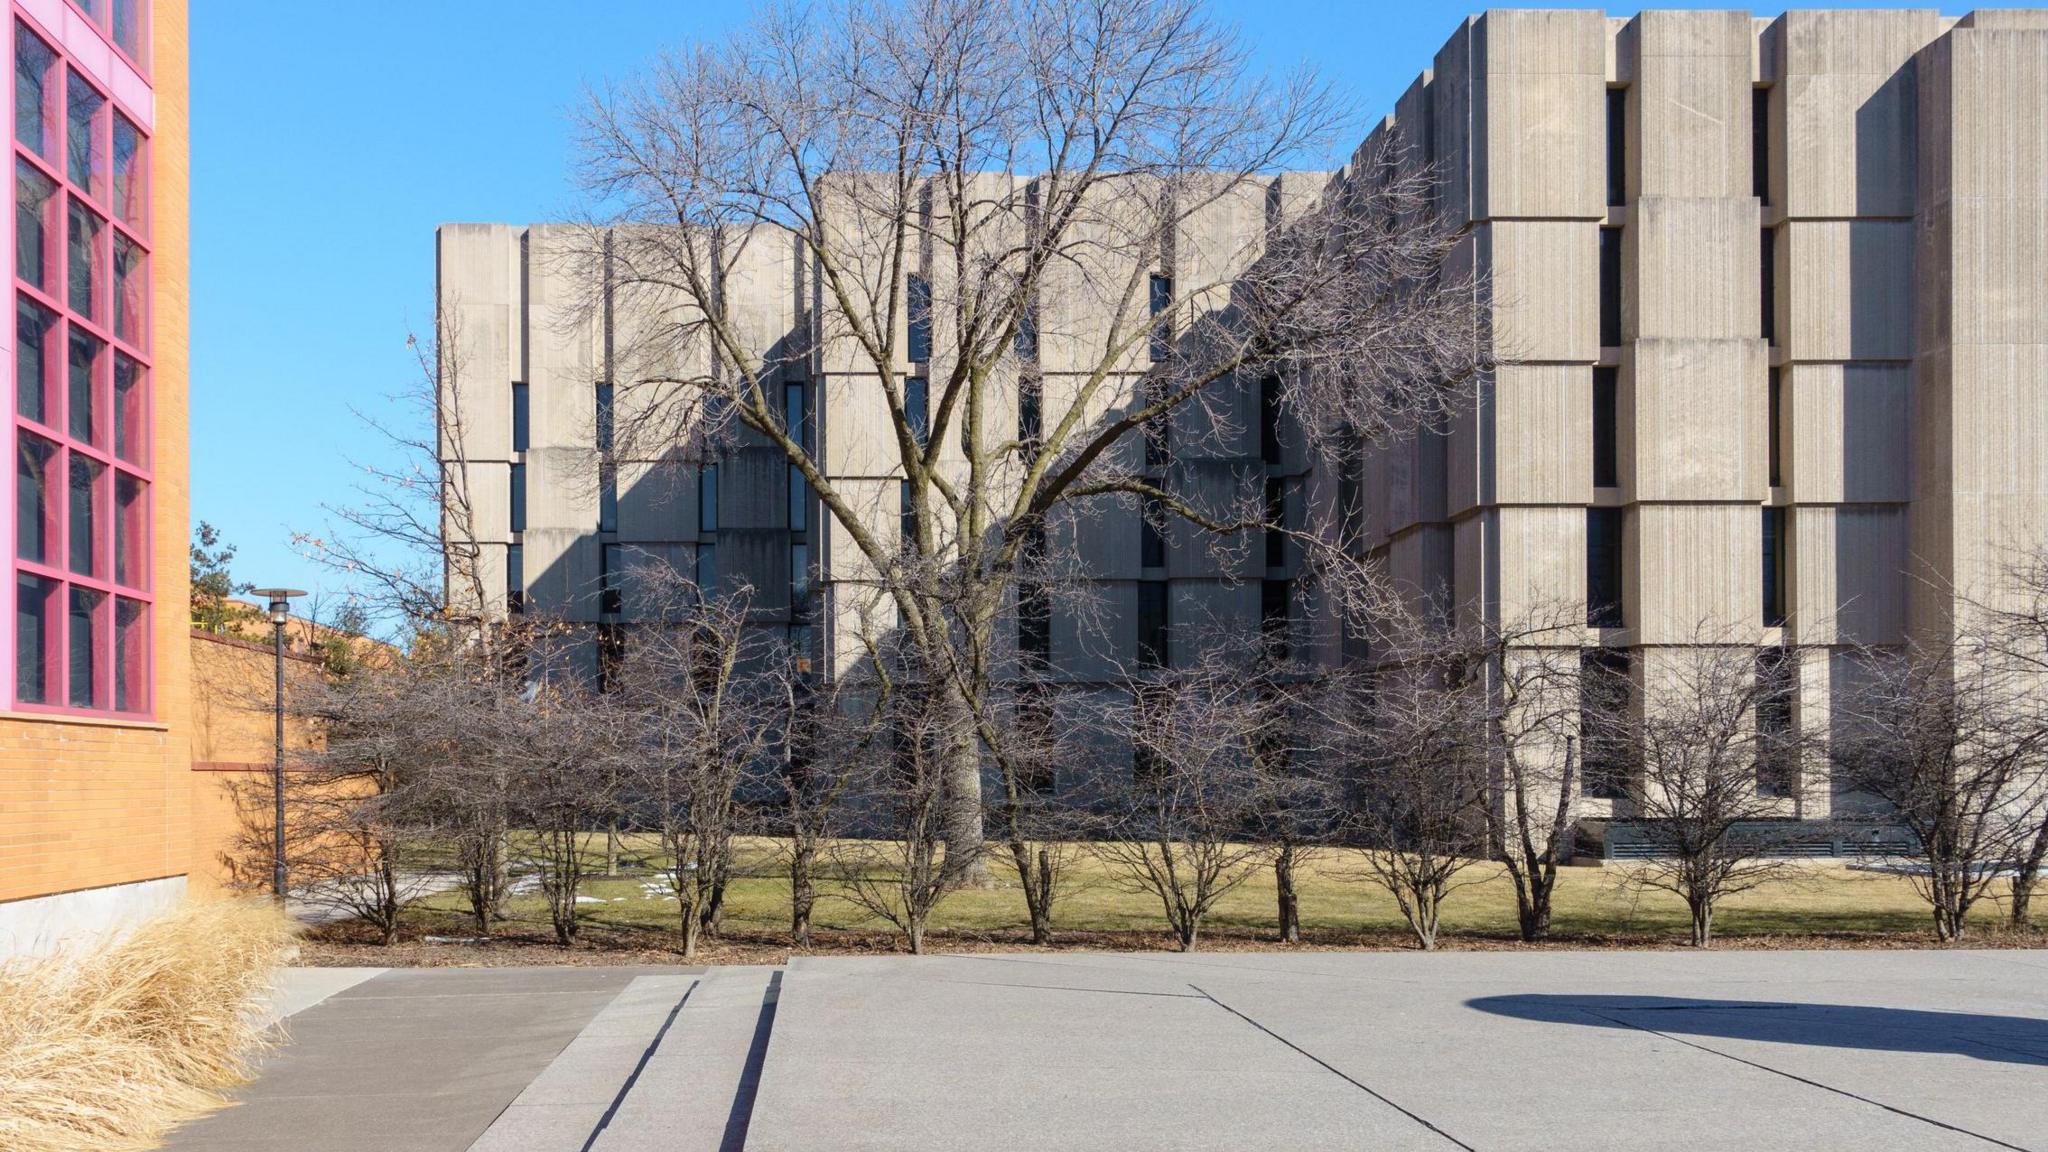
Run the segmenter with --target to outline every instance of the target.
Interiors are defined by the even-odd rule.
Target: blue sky
[[[629,75],[662,46],[718,35],[746,17],[750,4],[725,0],[623,0],[565,5],[556,0],[337,0],[280,4],[201,0],[193,5],[193,518],[212,521],[237,548],[236,577],[339,594],[338,583],[293,552],[291,533],[326,529],[325,504],[348,503],[362,472],[350,462],[376,458],[383,447],[350,411],[390,412],[387,398],[414,378],[405,336],[430,327],[434,226],[443,221],[529,221],[559,215],[575,203],[567,177],[570,111],[587,84]],[[1322,0],[1217,0],[1216,13],[1237,22],[1271,68],[1309,62],[1352,94],[1363,126],[1386,110],[1473,4]],[[1726,6],[1666,1],[1664,7]]]

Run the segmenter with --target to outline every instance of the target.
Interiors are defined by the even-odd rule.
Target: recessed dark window
[[[513,463],[509,468],[510,532],[523,532],[526,527],[526,481],[525,464]]]
[[[933,305],[930,281],[924,276],[910,276],[907,281],[907,358],[913,362],[926,362],[932,357]]]
[[[1762,607],[1765,626],[1782,626],[1786,620],[1785,572],[1787,517],[1784,507],[1767,507],[1762,510]]]
[[[1623,599],[1623,510],[1618,508],[1588,508],[1587,513],[1586,539],[1587,557],[1587,622],[1588,626],[1617,628],[1626,626]]]
[[[1261,459],[1269,466],[1279,466],[1282,461],[1280,433],[1280,379],[1276,376],[1268,375],[1260,381],[1260,427]]]
[[[1752,90],[1752,138],[1753,193],[1762,204],[1768,205],[1770,200],[1769,157],[1769,88],[1759,87]]]
[[[1775,321],[1775,231],[1767,227],[1760,232],[1760,272],[1761,334],[1768,344],[1776,344]]]
[[[915,376],[905,380],[904,397],[905,418],[914,441],[920,449],[928,447],[930,430],[929,419],[929,380],[922,376]]]
[[[1606,100],[1606,203],[1613,206],[1623,205],[1626,200],[1626,106],[1627,89],[1623,88],[1608,88]]]
[[[1163,568],[1166,563],[1165,531],[1166,523],[1166,512],[1163,502],[1155,496],[1146,496],[1143,500],[1141,516],[1141,566],[1145,568]]]
[[[1622,294],[1621,283],[1623,259],[1622,233],[1620,229],[1606,228],[1599,231],[1598,275],[1600,343],[1602,347],[1618,347],[1622,342]]]
[[[512,411],[511,450],[516,453],[527,451],[530,446],[530,385],[514,382],[512,386]]]
[[[1138,648],[1137,655],[1140,665],[1148,667],[1164,667],[1169,657],[1168,642],[1169,626],[1168,585],[1162,581],[1143,581],[1138,584]]]
[[[1797,796],[1799,771],[1794,710],[1797,685],[1797,661],[1793,652],[1780,646],[1757,651],[1756,673],[1759,690],[1756,717],[1759,746],[1757,760],[1757,791],[1762,796],[1789,797]]]
[[[1782,485],[1782,386],[1780,369],[1773,368],[1768,371],[1767,396],[1767,419],[1768,439],[1767,450],[1768,484],[1774,487]]]
[[[1287,514],[1284,482],[1276,477],[1265,480],[1264,497],[1266,528],[1264,534],[1265,565],[1269,568],[1283,567],[1287,561]]]
[[[1588,797],[1613,800],[1627,800],[1635,768],[1628,721],[1631,654],[1622,649],[1590,648],[1581,650],[1578,689],[1582,791]]]
[[[1149,279],[1149,312],[1154,319],[1149,340],[1150,359],[1156,362],[1168,359],[1171,354],[1174,335],[1170,316],[1166,315],[1171,305],[1173,293],[1173,282],[1169,276],[1154,274]]]
[[[523,613],[525,604],[524,585],[523,545],[513,544],[508,547],[506,561],[507,610],[509,614],[516,615]]]
[[[1593,378],[1592,405],[1593,409],[1592,482],[1596,487],[1613,487],[1618,485],[1618,370],[1613,367],[1595,367]]]
[[[1284,660],[1288,657],[1291,626],[1292,583],[1286,580],[1266,580],[1261,585],[1261,635],[1269,654],[1275,658]]]

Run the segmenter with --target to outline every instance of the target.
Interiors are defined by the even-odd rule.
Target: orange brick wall
[[[190,885],[193,892],[213,892],[234,886],[235,880],[267,882],[267,864],[249,859],[247,834],[271,828],[272,810],[263,800],[275,753],[275,656],[272,649],[236,639],[191,632],[189,639],[192,662],[191,782],[192,786]],[[320,674],[318,660],[294,653],[286,657],[286,676],[292,685]],[[286,741],[288,756],[315,743],[307,725],[287,716]]]
[[[188,541],[189,231],[189,151],[188,24],[185,0],[154,0],[152,62],[156,109],[152,147],[154,310],[153,546],[155,722],[74,721],[0,713],[0,902],[186,874],[193,855]]]

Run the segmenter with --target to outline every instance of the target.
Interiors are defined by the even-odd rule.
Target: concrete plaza
[[[797,959],[785,968],[435,970],[324,978],[333,994],[290,1017],[291,1036],[238,1106],[187,1128],[172,1148],[585,1152],[710,1149],[779,1152],[910,1148],[1147,1149],[2024,1149],[2048,1152],[2048,951],[1382,953],[1072,954]]]

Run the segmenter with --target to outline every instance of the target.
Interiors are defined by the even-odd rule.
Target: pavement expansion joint
[[[1390,1108],[1396,1111],[1465,1152],[1478,1152],[1474,1148],[1410,1109],[1404,1107],[1240,1010],[1222,1001],[1198,986],[1190,984],[1190,988],[1213,1004],[1239,1018],[1265,1034]]]
[[[1831,1085],[1666,1032],[1601,1012],[1580,1008],[1588,1015],[1615,1025],[1639,1031],[1746,1066],[1875,1107],[1896,1115],[1983,1141],[1993,1146],[2017,1152],[2042,1152],[2041,1148],[2032,1148],[2007,1142],[1991,1136]]]

